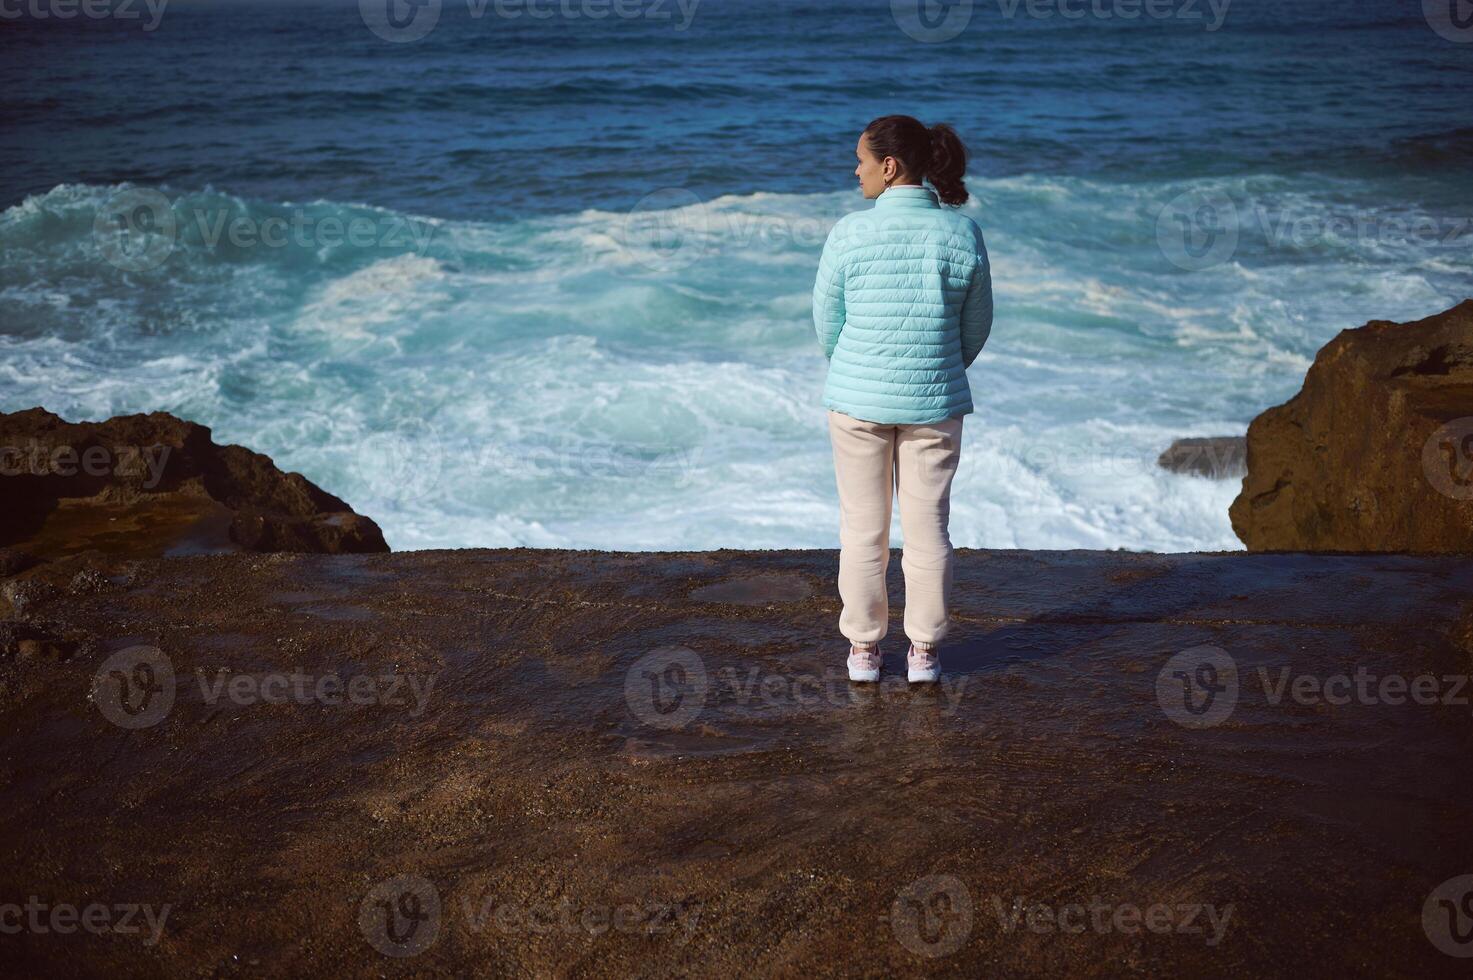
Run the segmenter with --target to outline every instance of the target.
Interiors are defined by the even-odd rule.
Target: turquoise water
[[[888,5],[719,4],[705,0],[685,28],[653,19],[494,20],[445,3],[436,29],[417,43],[386,43],[367,29],[356,5],[170,7],[152,32],[120,22],[3,24],[8,119],[0,144],[0,409],[43,405],[72,419],[160,409],[200,421],[300,472],[379,521],[394,548],[519,545],[637,549],[837,546],[837,504],[820,394],[824,369],[807,308],[817,256],[829,224],[865,203],[853,188],[852,146],[865,120],[888,110],[953,122],[974,151],[971,213],[989,236],[998,313],[991,341],[969,374],[978,411],[967,419],[951,514],[957,546],[1179,550],[1238,547],[1226,514],[1238,485],[1164,474],[1153,461],[1174,437],[1242,432],[1255,413],[1294,394],[1315,351],[1342,327],[1433,314],[1473,292],[1466,100],[1473,46],[1440,35],[1414,5],[1231,3],[1216,30],[1184,20],[1031,18],[978,3],[966,29],[946,43],[921,43],[906,35]]]

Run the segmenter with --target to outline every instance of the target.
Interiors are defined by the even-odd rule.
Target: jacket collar
[[[875,199],[875,207],[940,208],[939,201],[935,191],[921,186],[893,186],[884,190]]]

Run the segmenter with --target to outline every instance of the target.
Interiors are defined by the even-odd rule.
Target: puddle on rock
[[[731,603],[741,605],[764,605],[777,602],[796,602],[809,598],[812,594],[811,582],[806,576],[795,573],[766,573],[744,578],[726,580],[698,588],[689,593],[689,598],[699,601]]]

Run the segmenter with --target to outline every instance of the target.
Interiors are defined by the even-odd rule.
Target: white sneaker
[[[847,663],[850,682],[867,683],[878,682],[880,674],[881,654],[877,644],[874,649],[869,651],[860,651],[851,646],[851,651]]]
[[[939,658],[933,649],[928,651],[918,651],[913,645],[909,651],[907,659],[908,673],[908,682],[913,683],[935,683],[939,680],[940,671]]]

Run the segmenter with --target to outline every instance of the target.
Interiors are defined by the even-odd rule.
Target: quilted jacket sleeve
[[[837,224],[827,238],[820,258],[812,298],[812,311],[818,340],[826,358],[831,359],[845,320],[844,276]]]
[[[990,333],[993,320],[993,302],[989,259],[979,230],[976,237],[979,260],[965,296],[961,313],[961,343],[964,368],[969,367],[980,353]]]

